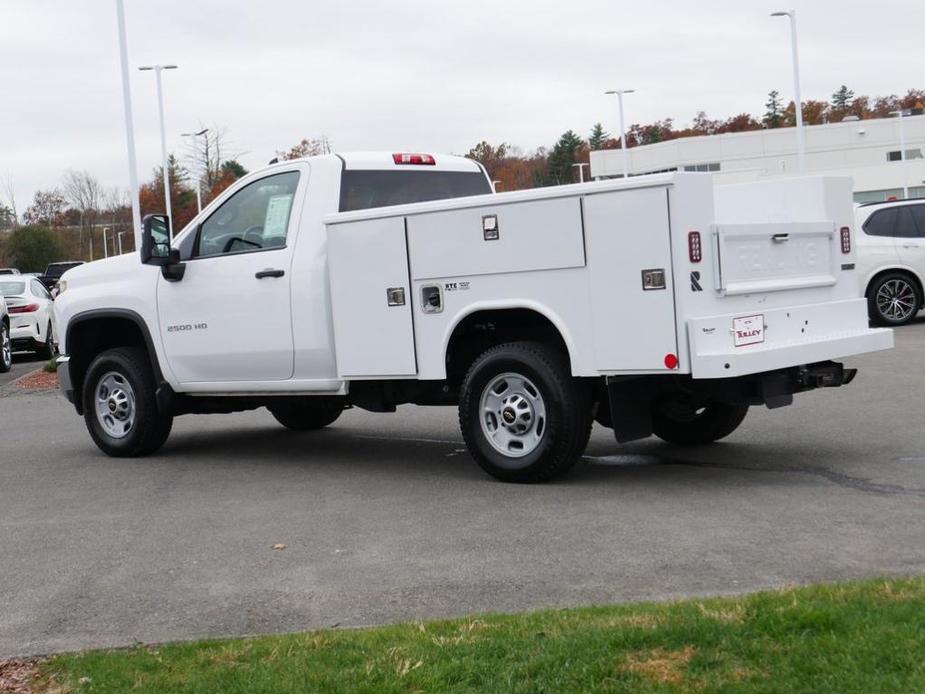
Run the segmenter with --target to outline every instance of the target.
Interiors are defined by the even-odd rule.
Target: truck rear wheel
[[[697,406],[675,401],[670,401],[661,404],[653,415],[653,428],[655,435],[667,442],[684,445],[700,445],[714,442],[727,436],[737,429],[744,419],[748,410],[748,405],[732,405],[716,402],[709,403],[703,406]]]
[[[155,394],[155,379],[145,350],[135,347],[123,347],[108,350],[100,354],[91,363],[84,380],[83,401],[85,421],[92,439],[103,452],[113,457],[137,457],[152,453],[162,446],[170,434],[173,418],[158,411]]]
[[[299,431],[317,430],[331,424],[338,419],[344,409],[342,405],[319,404],[300,402],[295,402],[290,404],[268,407],[269,411],[278,422],[290,430]]]
[[[565,474],[580,458],[587,444],[591,427],[591,404],[587,388],[571,376],[567,361],[561,353],[546,344],[534,342],[513,342],[492,347],[477,358],[468,371],[462,386],[459,409],[461,431],[471,455],[486,472],[505,482],[530,483],[547,481]]]

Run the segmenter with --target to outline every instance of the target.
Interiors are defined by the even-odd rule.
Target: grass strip
[[[36,691],[77,692],[411,692],[642,692],[706,691],[713,692],[925,692],[925,579],[912,577],[784,589],[731,598],[697,599],[666,603],[605,606],[406,624],[359,630],[334,630],[230,640],[210,640],[60,655],[40,663]]]

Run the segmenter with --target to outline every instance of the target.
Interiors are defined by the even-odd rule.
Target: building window
[[[693,172],[715,172],[720,170],[720,162],[709,163],[690,165],[684,165],[684,171]]]
[[[898,199],[902,198],[903,194],[902,188],[897,188],[893,189],[887,189],[858,192],[854,193],[854,203],[882,202],[894,199]],[[911,188],[910,193],[911,196]]]
[[[913,149],[905,149],[906,160],[915,159],[923,159],[923,154],[921,148],[917,148]],[[887,152],[887,160],[890,162],[901,161],[901,150],[896,150]]]

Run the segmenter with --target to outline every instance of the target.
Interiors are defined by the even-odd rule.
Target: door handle
[[[918,245],[909,243],[907,244],[905,243],[901,246],[906,249],[910,249],[917,248],[917,246]]]
[[[789,240],[789,233],[778,233],[771,236],[773,242],[777,243],[781,243],[785,242]]]
[[[280,269],[263,269],[265,270],[259,271],[255,274],[255,278],[259,279],[270,278],[279,278],[285,276],[285,271]]]

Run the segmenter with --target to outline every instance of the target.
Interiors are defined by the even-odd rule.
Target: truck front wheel
[[[545,344],[536,342],[513,342],[492,347],[477,358],[468,371],[462,386],[459,408],[460,428],[470,453],[484,470],[498,479],[506,482],[529,483],[547,481],[565,474],[580,458],[587,444],[591,427],[591,407],[589,389],[571,376],[567,360],[560,352]]]
[[[83,388],[83,401],[85,421],[92,439],[103,452],[113,457],[135,457],[147,455],[159,449],[167,439],[171,430],[173,418],[157,411],[155,380],[148,357],[144,350],[134,347],[122,347],[104,351],[92,361],[85,377]]]
[[[730,435],[743,422],[748,410],[748,405],[732,405],[714,402],[699,406],[678,401],[668,401],[661,404],[653,415],[653,428],[655,435],[667,442],[682,445],[699,445],[711,443]]]
[[[269,411],[278,422],[290,430],[299,431],[317,430],[331,424],[338,419],[343,411],[343,405],[331,405],[297,402],[284,405],[269,407]]]

